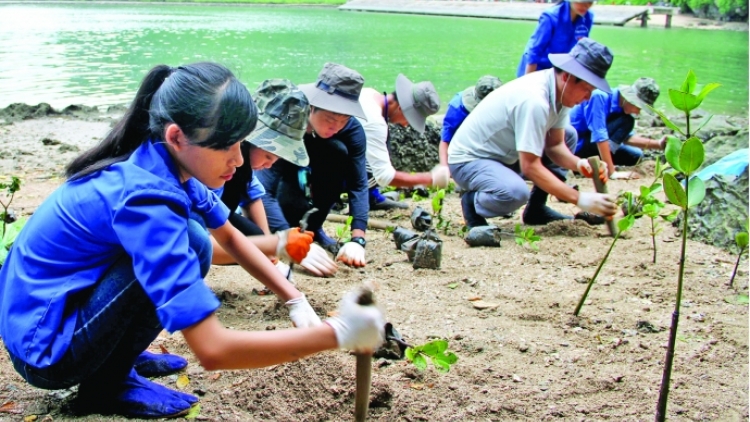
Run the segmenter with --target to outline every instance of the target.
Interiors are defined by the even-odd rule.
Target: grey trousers
[[[489,218],[508,215],[527,203],[529,199],[529,190],[521,174],[518,164],[510,165],[491,159],[478,159],[473,161],[459,164],[449,164],[451,176],[461,189],[465,191],[475,191],[474,206],[477,214],[485,218]],[[570,151],[574,152],[577,142],[577,132],[569,125],[565,131],[565,143]],[[557,175],[566,171],[553,163],[545,154],[542,159],[544,166]]]

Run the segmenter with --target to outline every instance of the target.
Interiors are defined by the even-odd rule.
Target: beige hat
[[[427,117],[436,113],[440,107],[440,99],[432,83],[428,81],[420,82],[416,84],[412,83],[405,75],[399,74],[396,80],[396,93],[400,107],[410,126],[420,133],[424,132]]]
[[[359,117],[366,120],[366,116],[359,102],[359,98],[365,79],[357,72],[345,66],[334,63],[326,63],[318,76],[317,82],[312,84],[303,84],[299,86],[309,101],[311,106],[343,115]]]

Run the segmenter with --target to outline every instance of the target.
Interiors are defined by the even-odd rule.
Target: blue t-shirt
[[[124,255],[131,256],[135,276],[154,305],[162,326],[172,333],[202,321],[219,307],[219,301],[202,279],[197,255],[189,248],[188,221],[191,210],[203,216],[209,228],[218,228],[226,222],[230,211],[207,187],[194,178],[180,184],[176,168],[164,145],[147,141],[134,151],[128,159],[77,180],[66,182],[44,201],[22,229],[0,272],[0,335],[10,352],[32,366],[42,368],[56,363],[68,349],[79,312],[75,298],[94,288],[111,266]]]
[[[590,99],[573,107],[570,112],[570,122],[577,132],[579,138],[576,152],[583,146],[584,139],[590,132],[590,142],[595,143],[602,142],[611,139],[607,127],[607,119],[611,114],[618,113],[625,113],[620,104],[620,94],[619,89],[615,88],[610,95],[605,92],[598,89],[593,91]],[[617,146],[610,143],[612,147],[617,148]],[[635,134],[631,131],[630,136]]]
[[[576,17],[575,21],[571,21],[570,2],[565,0],[559,4],[544,11],[539,18],[539,24],[526,45],[524,52],[517,70],[517,77],[524,75],[527,64],[537,64],[537,70],[550,69],[552,65],[548,58],[549,54],[569,53],[581,37],[588,37],[593,24],[594,14],[589,10],[585,15]]]
[[[443,120],[443,124],[441,134],[441,139],[443,142],[450,143],[456,131],[470,113],[463,104],[462,97],[462,92],[458,92],[450,101],[445,115]]]

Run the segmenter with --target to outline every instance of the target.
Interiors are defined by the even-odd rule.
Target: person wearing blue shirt
[[[310,161],[308,166],[301,166],[285,161],[278,161],[269,169],[258,171],[257,175],[267,192],[263,199],[271,231],[284,230],[298,225],[304,214],[313,208],[318,208],[307,219],[307,229],[315,233],[315,242],[336,254],[336,260],[355,267],[365,267],[365,231],[367,226],[369,206],[368,181],[366,171],[366,136],[362,126],[355,117],[365,117],[358,100],[365,79],[357,72],[337,63],[326,63],[318,76],[317,82],[299,85],[311,105],[307,128],[303,138]],[[338,243],[327,236],[322,226],[330,210],[344,192],[348,195],[351,223],[351,239],[335,252]]]
[[[479,102],[491,92],[502,85],[502,81],[497,77],[489,75],[485,75],[479,79],[475,85],[467,88],[463,91],[456,94],[450,101],[445,115],[443,119],[441,134],[441,142],[439,145],[439,163],[444,166],[448,166],[448,147],[456,131],[466,118]]]
[[[606,164],[611,178],[622,173],[615,173],[615,165],[632,166],[637,164],[643,156],[643,149],[652,149],[663,150],[666,145],[666,136],[659,140],[654,140],[637,135],[634,130],[636,116],[644,109],[654,104],[660,93],[658,86],[652,78],[639,78],[633,85],[616,88],[610,93],[599,90],[593,92],[590,99],[574,107],[570,113],[570,123],[578,138],[575,154],[582,158],[599,155]]]
[[[313,237],[294,229],[258,239],[257,246],[227,222],[229,211],[212,191],[231,179],[237,166],[243,164],[238,142],[253,130],[258,114],[249,92],[226,67],[213,63],[198,63],[174,68],[159,64],[146,75],[129,110],[101,143],[74,160],[65,170],[69,179],[39,206],[17,237],[0,272],[0,336],[16,371],[30,384],[42,389],[63,389],[78,385],[74,406],[78,412],[116,414],[132,417],[166,417],[186,414],[198,400],[197,396],[170,389],[144,377],[164,375],[184,367],[188,363],[179,356],[143,353],[162,330],[182,332],[186,343],[207,370],[258,367],[295,360],[313,353],[334,348],[369,349],[380,343],[383,317],[374,307],[361,307],[349,294],[342,302],[342,314],[323,323],[297,289],[276,271],[264,254],[275,254],[299,262],[306,255]],[[250,332],[226,329],[215,314],[220,304],[204,280],[210,267],[211,249],[206,226],[221,246],[289,305],[291,318],[298,329]]]
[[[544,11],[540,16],[538,26],[527,43],[517,70],[517,77],[539,70],[550,69],[552,65],[548,58],[548,54],[555,54],[568,53],[580,39],[589,37],[594,18],[593,13],[588,9],[593,5],[593,1],[571,0],[564,0],[556,5]]]

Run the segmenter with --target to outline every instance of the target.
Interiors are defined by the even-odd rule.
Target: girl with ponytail
[[[100,144],[76,158],[65,170],[69,179],[38,208],[18,236],[0,272],[0,335],[17,372],[32,385],[46,389],[61,389],[79,385],[75,405],[80,412],[112,413],[132,417],[171,417],[185,414],[199,398],[167,388],[146,378],[165,375],[184,368],[188,362],[180,356],[145,352],[161,330],[180,331],[201,364],[208,370],[262,367],[290,361],[324,350],[337,348],[372,349],[381,342],[383,321],[378,309],[356,304],[356,297],[346,296],[339,315],[322,323],[302,294],[278,272],[265,255],[273,255],[299,263],[308,253],[313,236],[293,228],[271,236],[245,237],[227,221],[230,212],[210,189],[221,188],[243,162],[239,142],[254,130],[258,111],[247,89],[228,69],[216,63],[198,63],[179,67],[155,66],[146,76],[126,114]],[[225,329],[215,314],[220,302],[203,281],[210,268],[212,252],[208,231],[237,262],[287,303],[295,329],[266,332],[247,332]]]

